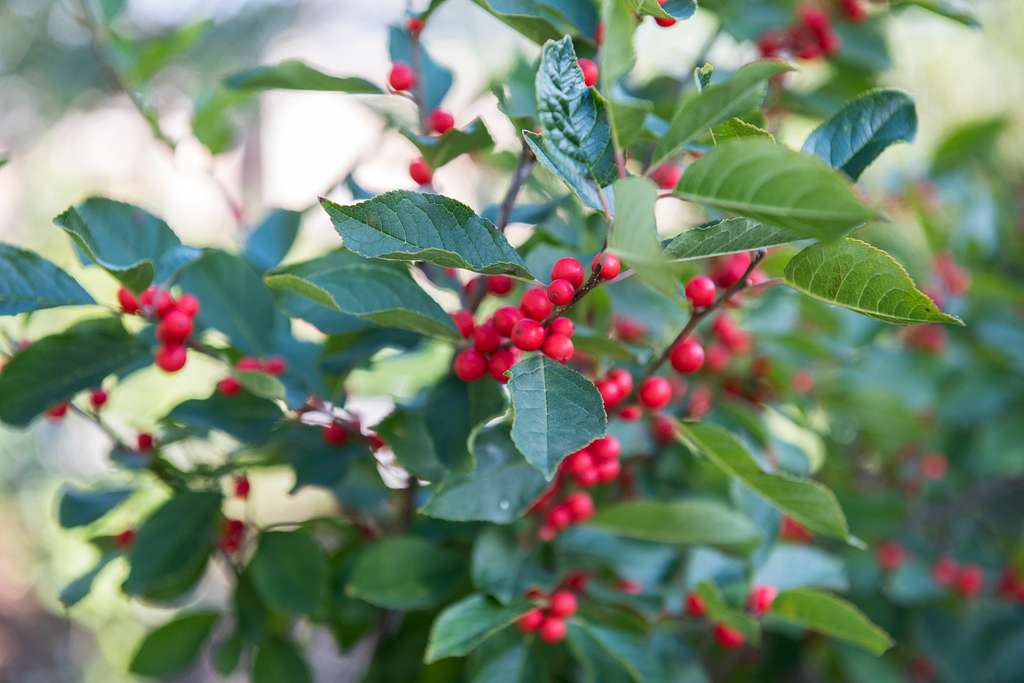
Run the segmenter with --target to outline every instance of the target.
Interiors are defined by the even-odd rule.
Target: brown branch
[[[497,226],[498,230],[503,232],[511,220],[511,216],[518,194],[532,171],[534,163],[534,158],[528,146],[524,143],[509,187],[501,203]]]

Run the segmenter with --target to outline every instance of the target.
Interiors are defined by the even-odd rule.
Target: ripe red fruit
[[[139,298],[139,302],[142,307],[148,308],[152,306],[159,290],[156,286],[150,286],[140,293]]]
[[[225,396],[233,396],[238,394],[241,390],[241,385],[236,378],[230,376],[224,378],[218,382],[217,388],[220,393]]]
[[[538,630],[545,619],[543,611],[538,608],[534,608],[521,615],[517,621],[517,625],[520,630],[525,633],[530,633]]]
[[[247,499],[251,489],[251,485],[246,475],[238,475],[233,480],[233,495],[238,498],[243,499]]]
[[[682,167],[676,163],[666,162],[653,169],[650,174],[651,179],[657,184],[659,188],[666,190],[672,190],[676,188],[682,175]]]
[[[418,36],[425,26],[425,22],[418,17],[409,17],[406,21],[406,28],[409,33],[414,36]]]
[[[286,372],[288,367],[287,361],[283,358],[279,356],[272,356],[263,362],[263,371],[273,376],[278,376]]]
[[[961,567],[956,576],[954,584],[954,589],[961,598],[968,599],[972,599],[978,596],[981,592],[984,586],[984,574],[982,569],[977,565],[969,564]]]
[[[700,618],[706,615],[706,606],[702,597],[696,593],[690,593],[686,596],[685,607],[685,613],[689,616],[696,618]]]
[[[516,352],[512,349],[500,349],[491,355],[488,368],[489,372],[494,379],[502,383],[507,383],[509,378],[505,374],[518,360]]]
[[[569,318],[563,317],[558,317],[551,321],[551,322],[548,326],[548,334],[557,334],[571,338],[574,332],[574,324]]]
[[[454,127],[454,118],[452,114],[440,109],[436,109],[430,114],[429,121],[430,127],[437,133],[442,135]]]
[[[624,396],[628,395],[632,392],[634,384],[632,375],[626,370],[622,368],[617,368],[608,373],[608,378],[618,384],[622,390]]]
[[[660,443],[671,443],[677,436],[677,429],[672,419],[660,413],[653,416],[651,427],[653,438]]]
[[[685,294],[695,308],[705,308],[711,305],[714,301],[716,293],[716,288],[713,282],[709,277],[703,275],[699,275],[690,279],[685,288]]]
[[[621,471],[621,464],[617,459],[598,463],[595,469],[598,477],[598,481],[602,483],[608,483],[617,479]]]
[[[419,157],[412,161],[409,165],[409,174],[413,181],[420,185],[424,185],[429,184],[432,180],[432,169],[423,158]]]
[[[187,353],[185,347],[181,345],[168,345],[160,348],[155,355],[155,364],[164,371],[170,373],[176,372],[185,366],[187,358]]]
[[[461,310],[450,314],[453,322],[463,337],[468,338],[473,334],[475,325],[472,312],[466,310]]]
[[[412,68],[407,64],[403,62],[395,62],[390,71],[388,80],[391,88],[397,91],[404,91],[413,88],[416,84],[416,75]]]
[[[776,31],[769,31],[762,34],[757,40],[757,46],[762,58],[773,58],[778,56],[785,46],[786,42],[786,37],[784,32]]]
[[[595,30],[594,38],[595,44],[599,47],[601,47],[604,41],[605,33],[605,26],[603,22],[599,22]]]
[[[677,20],[672,17],[655,17],[656,22],[659,26],[664,27],[670,27],[676,24]],[[667,0],[658,0],[660,6],[664,6]]]
[[[176,302],[169,292],[165,290],[159,290],[155,297],[153,307],[155,315],[160,319],[163,319],[176,310]]]
[[[156,333],[157,338],[166,345],[181,345],[191,334],[193,327],[192,318],[177,310],[173,310],[166,315],[158,326]]]
[[[561,306],[565,306],[572,302],[575,294],[575,289],[570,281],[563,279],[556,279],[551,282],[547,289],[547,294],[548,298],[554,305]]]
[[[567,496],[565,503],[571,514],[573,521],[577,523],[581,523],[590,519],[596,510],[591,496],[585,493],[577,491]]]
[[[840,6],[846,19],[853,23],[860,23],[867,19],[867,11],[865,6],[861,0],[840,0]]]
[[[488,369],[488,362],[486,357],[477,350],[473,348],[461,350],[456,356],[454,362],[454,373],[462,380],[468,382],[479,380],[485,375]]]
[[[98,410],[108,401],[108,393],[100,387],[90,392],[90,405],[94,410]]]
[[[502,341],[501,337],[495,329],[493,322],[488,321],[476,328],[473,334],[474,348],[481,353],[490,353],[496,351],[501,345]]]
[[[56,404],[46,411],[46,415],[48,419],[56,421],[64,417],[68,411],[69,407],[69,403],[67,401]]]
[[[922,457],[920,464],[920,470],[923,478],[930,481],[935,481],[944,478],[947,472],[948,464],[946,457],[940,453],[930,453]]]
[[[639,395],[641,402],[647,407],[651,409],[658,409],[663,407],[668,404],[671,399],[672,393],[671,385],[665,377],[650,377],[644,381],[640,388]]]
[[[567,528],[572,522],[572,514],[568,507],[564,505],[557,505],[547,513],[546,523],[557,530],[561,530]]]
[[[726,347],[716,342],[709,345],[705,352],[705,364],[710,372],[721,372],[727,368],[731,360],[731,353]]]
[[[631,422],[639,420],[643,414],[643,409],[638,405],[634,404],[625,407],[621,409],[618,415],[619,419],[626,422]]]
[[[630,319],[622,317],[616,317],[613,321],[613,326],[615,334],[620,339],[627,342],[633,342],[641,340],[646,333],[645,327],[640,323]]]
[[[540,626],[539,635],[544,642],[551,644],[556,644],[562,641],[565,637],[567,629],[565,623],[562,619],[555,617],[547,617]]]
[[[576,613],[578,606],[576,596],[571,592],[567,590],[557,590],[550,597],[549,612],[552,616],[564,618],[570,617]],[[585,496],[587,494],[580,494]]]
[[[728,649],[734,649],[739,647],[744,643],[745,639],[742,633],[724,624],[719,623],[714,625],[713,630],[713,634],[716,642],[721,646]]]
[[[879,565],[885,570],[891,571],[900,567],[906,559],[906,552],[902,546],[893,541],[884,541],[876,548],[876,558]]]
[[[344,427],[339,424],[332,422],[322,428],[321,432],[322,440],[331,445],[337,446],[342,445],[347,442],[349,435],[348,431]]]
[[[117,292],[117,298],[122,312],[126,314],[135,314],[139,312],[140,308],[139,302],[131,291],[124,287],[120,287]]]
[[[599,277],[604,280],[611,280],[619,275],[621,268],[621,263],[617,256],[603,252],[598,254],[592,259],[591,266],[591,270],[595,271],[600,267]]]
[[[580,58],[577,62],[582,73],[585,85],[588,87],[594,86],[599,80],[599,70],[597,64],[591,60],[586,58]]]
[[[959,571],[959,566],[954,560],[948,557],[942,557],[932,566],[932,576],[935,582],[943,586],[950,586],[955,580]]]
[[[515,325],[512,332],[511,339],[514,345],[518,348],[525,351],[535,351],[543,346],[546,335],[544,327],[538,321],[528,318],[524,318]]]
[[[615,406],[620,401],[624,398],[621,386],[613,380],[607,379],[596,382],[596,387],[601,395],[606,408],[610,408]]]
[[[747,252],[743,252],[734,254],[719,259],[712,271],[710,276],[713,282],[718,286],[723,288],[727,288],[738,282],[743,276],[751,262],[751,255]]]
[[[514,288],[514,279],[505,275],[493,275],[486,278],[487,291],[493,295],[502,296],[509,293]]]
[[[546,337],[542,349],[543,353],[550,358],[560,363],[564,363],[572,358],[574,351],[574,346],[572,340],[568,337],[558,334],[551,334]]]
[[[543,320],[551,314],[554,306],[548,297],[547,293],[543,287],[534,287],[527,290],[523,295],[520,302],[520,308],[525,316],[534,320]]]
[[[263,371],[263,364],[261,360],[252,356],[244,356],[236,362],[235,368],[241,371]]]
[[[626,594],[635,595],[642,593],[643,587],[637,581],[630,579],[619,579],[616,584],[619,591]]]
[[[673,368],[678,372],[684,374],[688,374],[696,372],[703,367],[705,360],[705,355],[703,347],[699,342],[692,338],[685,338],[675,345],[670,352],[670,362]]]
[[[813,375],[805,370],[799,370],[794,372],[790,379],[791,385],[794,392],[801,394],[806,394],[813,390],[815,383]]]
[[[583,285],[585,275],[583,267],[577,259],[570,257],[564,257],[557,260],[553,266],[550,275],[552,281],[560,279],[568,280],[575,290],[579,288]]]
[[[136,450],[141,453],[149,452],[153,449],[155,442],[154,436],[146,432],[140,432],[136,438]]]
[[[593,468],[594,462],[587,448],[570,454],[564,462],[567,469],[575,475],[581,474]]]
[[[194,296],[190,294],[184,294],[176,300],[176,309],[193,319],[198,313],[200,309],[200,304],[198,299]]]
[[[798,521],[788,516],[784,516],[781,521],[780,530],[780,536],[782,539],[795,542],[808,543],[813,540],[813,534]]]
[[[539,526],[537,534],[539,540],[546,542],[552,541],[558,535],[558,530],[546,524]]]
[[[134,529],[126,529],[118,533],[114,538],[114,543],[118,548],[125,549],[130,548],[136,538],[136,533]]]
[[[747,606],[749,611],[758,616],[762,616],[767,613],[778,594],[778,589],[773,586],[762,585],[754,588],[748,597]]]
[[[241,548],[241,544],[244,536],[245,526],[243,521],[232,519],[226,519],[220,540],[218,544],[220,549],[226,553],[235,553]]]
[[[525,317],[519,308],[511,306],[505,306],[495,311],[492,320],[494,330],[502,337],[510,337],[515,324]]]

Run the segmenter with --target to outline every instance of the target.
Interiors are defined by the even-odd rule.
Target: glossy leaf
[[[665,255],[670,259],[682,261],[756,250],[788,243],[801,238],[787,229],[743,218],[729,218],[701,226],[692,227],[682,232],[666,244],[664,248]]]
[[[655,218],[655,203],[657,199],[657,186],[647,178],[631,177],[615,181],[613,188],[615,199],[615,215],[608,239],[608,250],[618,256],[635,271],[642,282],[671,298],[677,296],[679,289],[673,267],[665,257],[659,240]]]
[[[102,517],[126,500],[134,493],[134,489],[122,488],[94,489],[80,489],[70,486],[65,486],[61,495],[58,512],[58,521],[63,528],[71,528],[88,525]]]
[[[803,151],[821,158],[834,168],[839,169],[856,181],[866,167],[876,159],[887,147],[898,142],[913,142],[917,131],[917,116],[913,98],[904,91],[892,89],[877,89],[868,92],[850,102],[812,132],[803,145]]]
[[[424,661],[429,664],[445,658],[464,656],[491,636],[512,624],[516,619],[530,608],[530,604],[524,601],[502,606],[479,594],[473,594],[447,607],[437,616],[431,628]]]
[[[538,556],[529,549],[518,542],[513,533],[498,528],[488,528],[480,532],[474,545],[471,561],[471,572],[474,586],[480,591],[493,596],[505,605],[515,599],[521,597],[530,585],[541,585],[546,582],[546,576]]]
[[[404,191],[391,191],[357,204],[343,206],[325,199],[320,201],[343,240],[346,249],[366,257],[408,261],[423,260],[439,265],[465,269],[488,274],[505,273],[526,277],[532,277],[521,258],[492,223],[478,216],[468,207],[453,199],[439,195]]]
[[[419,149],[420,154],[432,169],[436,170],[461,155],[488,149],[493,146],[494,142],[482,120],[477,118],[461,129],[454,128],[441,135],[420,135],[406,129],[402,129],[402,134]]]
[[[668,502],[648,500],[639,500],[600,506],[597,515],[587,524],[626,538],[682,545],[710,545],[735,550],[741,550],[753,547],[759,540],[759,531],[746,517],[718,503],[710,501],[695,500]]]
[[[785,274],[787,284],[811,296],[890,323],[907,324],[931,322],[955,324],[964,324],[958,318],[942,312],[928,296],[916,288],[908,273],[892,256],[877,247],[853,238],[847,238],[836,242],[812,245],[795,255],[786,265]]]
[[[131,672],[142,676],[159,677],[167,677],[182,671],[195,661],[214,626],[221,616],[215,612],[192,612],[179,615],[147,634],[136,651],[129,666]]]
[[[591,678],[599,678],[608,673],[608,669],[624,674],[627,679],[636,683],[655,683],[664,679],[655,663],[655,658],[650,646],[650,640],[626,631],[574,619],[568,623],[568,640],[577,652],[594,653],[594,648],[598,653],[597,658],[585,657],[583,664],[584,670],[591,669],[588,673]]]
[[[32,252],[8,244],[0,244],[0,316],[9,315],[62,306],[86,305],[95,303],[94,299],[69,275],[53,263]]]
[[[854,195],[850,182],[819,159],[764,140],[748,138],[719,145],[688,168],[682,178],[676,194],[685,199],[789,230],[798,237],[826,240],[835,239],[877,217],[875,212],[863,206]]]
[[[256,90],[278,89],[339,92],[358,94],[383,94],[383,90],[375,84],[362,78],[333,76],[310,66],[300,60],[289,60],[273,65],[258,66],[226,77],[224,83],[227,87],[235,89]]]
[[[254,587],[269,607],[293,615],[313,614],[321,608],[328,595],[328,566],[325,554],[315,540],[305,531],[298,530],[289,532],[265,532],[260,535],[257,549],[249,565],[248,570]]]
[[[445,476],[447,469],[437,454],[424,416],[421,412],[401,408],[397,408],[374,427],[376,432],[388,443],[400,465],[418,478],[432,482],[439,481]]]
[[[509,388],[514,409],[514,417],[511,433],[512,441],[529,463],[550,480],[565,457],[605,434],[607,420],[601,396],[593,384],[579,373],[540,354],[536,354],[515,364],[510,371]]]
[[[291,248],[297,236],[302,216],[301,212],[282,209],[272,209],[247,236],[244,249],[245,258],[260,272],[266,272],[279,265]]]
[[[275,402],[246,392],[233,396],[226,396],[215,390],[207,399],[192,399],[179,404],[167,416],[167,420],[201,430],[215,430],[224,432],[243,442],[255,444],[266,441],[283,414],[281,410]]]
[[[252,683],[281,683],[285,681],[289,683],[313,683],[312,675],[300,649],[290,640],[280,637],[272,637],[260,645],[253,660],[252,669]]]
[[[548,40],[555,40],[568,33],[579,33],[588,40],[595,32],[598,20],[597,13],[591,3],[574,0],[495,0],[472,0],[480,7],[519,33],[536,43],[541,44]]]
[[[454,471],[465,471],[473,468],[473,458],[470,452],[470,439],[475,430],[484,423],[507,412],[508,403],[505,393],[499,383],[486,381],[466,383],[451,373],[432,387],[426,396],[423,412],[438,457],[447,468]]]
[[[811,589],[795,589],[781,592],[772,603],[769,615],[825,635],[851,642],[877,655],[885,653],[893,644],[892,638],[883,630],[870,621],[859,609],[845,600],[831,594]]]
[[[449,597],[464,575],[465,563],[461,556],[420,537],[405,536],[385,538],[370,545],[356,558],[346,588],[346,594],[384,608],[407,610],[425,609],[439,605]]]

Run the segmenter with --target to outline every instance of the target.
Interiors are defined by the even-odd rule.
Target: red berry
[[[510,337],[515,326],[515,324],[525,317],[519,308],[511,306],[506,306],[498,309],[494,314],[492,318],[493,327],[498,334],[503,337]]]
[[[273,376],[278,376],[286,372],[288,368],[287,360],[280,356],[272,356],[263,362],[263,371]]]
[[[69,403],[67,401],[56,404],[47,410],[46,415],[48,419],[56,421],[64,417],[68,411],[69,407]]]
[[[554,305],[548,297],[547,293],[543,287],[534,287],[527,290],[523,295],[520,301],[520,308],[525,316],[534,320],[543,320],[549,316],[553,310]]]
[[[168,345],[160,348],[155,355],[155,364],[164,371],[170,373],[176,372],[185,366],[187,358],[186,348],[181,345]]]
[[[549,614],[555,617],[565,618],[573,616],[577,612],[578,605],[576,597],[571,591],[565,590],[557,590],[550,597]],[[589,498],[587,494],[578,494]]]
[[[395,62],[392,66],[388,79],[390,87],[397,91],[404,91],[413,88],[416,84],[416,75],[412,68],[407,64],[403,62]]]
[[[667,162],[660,165],[651,171],[650,176],[661,189],[668,190],[672,190],[676,188],[682,175],[682,167],[676,163]]]
[[[815,380],[812,374],[803,370],[795,371],[790,379],[790,381],[794,392],[801,394],[806,394],[813,390],[815,385]]]
[[[108,401],[108,393],[100,387],[90,392],[90,404],[94,410],[98,410]]]
[[[777,57],[785,46],[786,38],[784,32],[774,31],[770,31],[762,34],[757,40],[757,44],[761,57],[766,58],[770,58]]]
[[[922,457],[920,464],[920,469],[922,477],[927,480],[932,481],[940,480],[945,477],[948,467],[948,463],[946,457],[940,453],[930,453]]]
[[[685,611],[687,615],[696,618],[700,618],[706,615],[706,606],[702,597],[696,593],[689,593],[686,598]]]
[[[950,586],[955,580],[959,571],[959,566],[954,560],[948,557],[942,557],[932,566],[932,576],[936,583],[943,586]]]
[[[221,550],[227,553],[235,553],[241,548],[241,544],[244,536],[245,525],[242,521],[234,519],[226,519],[220,540],[218,544]]]
[[[572,522],[572,514],[568,507],[564,505],[557,505],[548,512],[546,519],[546,524],[558,530],[566,529]]]
[[[984,586],[984,573],[980,566],[969,564],[961,567],[956,576],[954,584],[954,588],[958,595],[966,599],[971,599],[977,597],[981,592]]]
[[[825,11],[818,7],[810,4],[805,4],[798,9],[798,17],[803,24],[815,32],[823,30],[830,25],[830,20],[828,15]]]
[[[656,22],[659,26],[664,27],[670,27],[677,23],[677,19],[670,17],[655,17]],[[659,5],[663,6],[667,0],[658,0]]]
[[[166,345],[180,345],[190,336],[193,328],[192,318],[177,310],[173,310],[165,316],[158,326],[156,333],[157,338]]]
[[[625,422],[631,422],[639,420],[643,414],[643,410],[638,404],[632,404],[621,409],[618,415],[619,419]]]
[[[507,383],[508,378],[505,374],[518,360],[516,353],[513,349],[500,349],[491,355],[488,368],[489,372],[494,379],[502,383]]]
[[[475,325],[472,312],[466,310],[459,310],[450,315],[456,327],[464,338],[468,338],[473,334]]]
[[[583,285],[585,274],[583,267],[577,259],[570,257],[564,257],[557,260],[552,268],[550,276],[552,281],[560,279],[568,280],[574,289],[578,289]]]
[[[556,317],[548,326],[548,333],[560,335],[571,338],[574,332],[574,324],[569,318],[563,317]]]
[[[468,382],[479,380],[485,375],[488,369],[488,362],[485,356],[474,348],[461,350],[456,356],[454,362],[454,373],[462,380]]]
[[[542,610],[538,608],[534,608],[521,615],[517,621],[517,624],[520,630],[525,633],[533,632],[538,630],[544,621],[544,614]]]
[[[617,256],[607,253],[602,252],[597,254],[592,260],[591,265],[591,270],[595,271],[600,267],[599,277],[604,280],[611,280],[618,276],[621,270],[621,263]]]
[[[660,413],[653,416],[651,424],[652,434],[655,440],[661,443],[670,443],[675,440],[678,434],[676,426],[672,419]]]
[[[238,475],[233,480],[233,493],[235,497],[242,499],[247,499],[251,489],[250,481],[248,479],[246,475]]]
[[[474,348],[481,353],[490,353],[495,351],[501,346],[502,340],[491,321],[488,321],[476,328],[473,334]]]
[[[719,623],[714,625],[713,630],[713,634],[716,641],[720,646],[729,649],[734,649],[739,647],[743,644],[745,639],[742,633],[724,624]]]
[[[572,358],[574,351],[574,346],[572,340],[568,337],[558,334],[551,334],[546,337],[542,349],[543,353],[551,359],[561,363],[565,363]]]
[[[425,22],[418,17],[409,17],[406,21],[406,28],[409,33],[414,36],[418,36],[425,26]]]
[[[749,253],[742,252],[724,257],[720,259],[712,271],[710,276],[714,284],[723,288],[727,288],[738,282],[743,276],[751,262],[751,257]]]
[[[172,312],[176,311],[176,302],[169,292],[165,290],[159,290],[154,300],[153,308],[157,318],[162,319],[166,317]]]
[[[708,369],[713,372],[721,372],[727,368],[731,360],[731,354],[727,348],[717,342],[709,345],[705,353],[705,363]]]
[[[129,548],[134,542],[136,535],[135,529],[125,529],[116,535],[114,539],[115,544],[118,548],[125,549]]]
[[[599,22],[595,30],[594,39],[595,44],[599,47],[603,45],[605,34],[605,26],[603,22]]]
[[[117,292],[117,298],[122,312],[126,314],[136,314],[140,309],[139,303],[134,294],[128,289],[124,287],[120,287]]]
[[[336,446],[342,445],[347,442],[349,435],[348,430],[338,423],[332,422],[322,428],[321,433],[322,439],[327,443]]]
[[[604,483],[608,483],[617,479],[621,472],[621,464],[617,459],[598,463],[596,467],[596,471],[599,482]]]
[[[502,296],[509,293],[514,288],[514,279],[505,275],[493,275],[486,278],[486,283],[488,292],[498,296]]]
[[[688,411],[688,416],[692,419],[699,419],[708,413],[711,409],[713,401],[713,397],[710,389],[704,385],[699,385],[693,391],[691,395]]]
[[[576,491],[566,497],[565,503],[571,514],[573,521],[577,523],[581,523],[590,519],[596,510],[591,496],[583,492]]]
[[[432,169],[423,158],[420,157],[412,161],[409,165],[409,174],[413,181],[420,185],[424,185],[429,184],[432,180]]]
[[[200,304],[198,299],[194,296],[190,294],[184,294],[176,300],[176,309],[193,319],[198,313],[200,309]]]
[[[773,586],[766,586],[764,585],[755,587],[748,597],[747,606],[750,612],[758,616],[762,616],[767,613],[778,594],[778,589]]]
[[[644,337],[646,330],[642,324],[627,318],[620,317],[616,317],[613,322],[614,331],[617,337],[624,341],[630,342],[639,341]]]
[[[235,368],[241,371],[263,371],[263,364],[261,360],[252,356],[244,356],[236,362]]]
[[[540,638],[545,642],[551,644],[556,644],[562,641],[565,637],[567,629],[565,623],[562,619],[555,617],[546,617],[540,628],[539,633]]]
[[[547,289],[547,294],[548,298],[554,305],[561,306],[565,306],[572,302],[575,294],[575,289],[569,281],[564,279],[556,279],[551,282]]]
[[[861,0],[840,0],[840,6],[847,20],[853,23],[862,23],[867,17],[867,10]]]
[[[620,592],[627,594],[636,595],[642,593],[643,587],[637,581],[630,579],[620,579],[617,583],[617,587]]]
[[[454,127],[454,118],[452,114],[440,109],[436,109],[430,114],[429,123],[431,128],[437,133],[442,135]]]
[[[601,395],[606,409],[613,407],[624,398],[621,386],[613,380],[607,379],[596,382],[596,387]]]
[[[678,343],[671,349],[670,356],[670,362],[673,368],[679,373],[686,374],[697,372],[703,366],[705,359],[704,349],[699,342],[691,338],[685,338]]]
[[[543,346],[546,335],[544,327],[538,321],[528,318],[524,318],[517,323],[513,329],[511,339],[514,345],[518,348],[525,351],[535,351]]]
[[[230,376],[224,378],[218,382],[217,388],[220,393],[225,396],[233,396],[238,394],[241,390],[241,383],[235,378]]]
[[[714,301],[716,293],[716,288],[713,282],[709,277],[703,275],[699,275],[690,279],[685,288],[685,294],[695,308],[705,308],[711,305]]]
[[[670,383],[663,377],[650,377],[643,382],[640,389],[639,396],[642,403],[647,407],[653,409],[659,409],[668,404],[672,396],[672,391]]]
[[[628,396],[633,390],[634,384],[632,375],[626,370],[622,368],[615,368],[608,374],[608,378],[618,384],[622,390],[624,396]]]
[[[548,542],[552,541],[558,535],[558,530],[546,524],[543,524],[538,529],[538,537],[541,541]]]
[[[586,58],[579,58],[578,63],[579,67],[583,75],[584,82],[587,87],[595,86],[599,79],[599,70],[597,64],[591,60]]]
[[[903,547],[894,541],[885,541],[880,544],[876,550],[876,558],[879,564],[883,569],[891,571],[900,567],[906,559],[906,553]]]
[[[813,541],[813,534],[798,521],[788,516],[783,516],[780,527],[780,537],[785,540],[806,543]]]
[[[563,461],[567,469],[575,475],[581,474],[593,468],[594,463],[588,449],[582,449],[571,454]]]
[[[146,432],[140,432],[136,438],[136,450],[141,453],[149,452],[153,449],[155,442],[154,436]]]
[[[156,286],[148,286],[139,296],[139,302],[142,307],[147,308],[152,306],[159,290]]]

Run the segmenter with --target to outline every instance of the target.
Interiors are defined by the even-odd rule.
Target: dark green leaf
[[[258,397],[275,400],[284,400],[286,395],[286,389],[280,380],[273,376],[261,371],[242,371],[235,369],[231,373],[246,391]]]
[[[94,566],[88,571],[66,585],[61,591],[58,597],[62,605],[68,610],[87,596],[91,590],[92,585],[96,578],[113,559],[119,556],[119,553],[109,552],[103,554]]]
[[[461,129],[452,129],[440,136],[432,135],[419,135],[407,129],[402,129],[402,134],[417,147],[421,155],[431,168],[435,170],[439,168],[461,155],[487,149],[493,146],[494,142],[482,120],[477,118]]]
[[[227,87],[235,89],[257,90],[278,89],[341,92],[357,94],[383,94],[382,89],[375,84],[362,78],[354,77],[341,77],[329,75],[298,60],[290,60],[274,65],[259,66],[236,73],[224,79],[224,83]]]
[[[246,259],[261,272],[266,272],[279,265],[293,245],[300,226],[302,213],[284,209],[274,209],[267,214],[259,224],[247,235],[244,252]]]
[[[473,548],[471,563],[471,572],[474,585],[478,590],[493,596],[505,605],[522,596],[529,585],[544,585],[546,577],[536,553],[519,542],[511,532],[492,527],[484,530],[478,535]]]
[[[249,571],[253,585],[268,606],[291,615],[312,614],[320,610],[326,601],[328,593],[328,563],[323,551],[313,538],[303,530],[288,532],[267,532],[260,535],[258,548],[249,565]]]
[[[72,528],[87,525],[101,518],[133,494],[135,490],[126,488],[106,489],[79,489],[69,486],[65,486],[60,499],[58,515],[58,521],[63,528]]]
[[[422,93],[422,108],[424,112],[430,112],[439,107],[450,88],[453,81],[452,73],[449,69],[435,62],[426,49],[422,41],[416,41],[415,48],[405,28],[390,26],[389,31],[388,49],[391,62],[403,62],[416,68],[419,81],[417,87]]]
[[[123,39],[118,40],[118,35],[112,32],[114,46],[127,64],[126,80],[133,84],[141,84],[150,79],[175,57],[191,49],[211,26],[213,22],[209,20],[201,20],[182,25],[155,37],[142,41]]]
[[[537,44],[541,44],[548,40],[555,40],[568,33],[580,33],[588,40],[594,35],[598,21],[597,13],[591,2],[581,2],[577,0],[473,0],[476,4],[513,29]]]
[[[221,642],[215,650],[212,662],[214,670],[222,676],[226,677],[233,673],[237,668],[240,661],[244,645],[244,640],[237,632]]]
[[[346,248],[365,257],[408,261],[423,260],[439,265],[465,269],[488,274],[505,273],[532,278],[521,258],[492,223],[478,216],[468,207],[453,199],[439,195],[404,191],[392,191],[357,204],[342,206],[325,199],[321,203],[344,242]]]
[[[69,275],[51,262],[32,252],[8,244],[0,244],[0,315],[9,315],[62,306],[86,305],[95,303],[94,299]]]
[[[718,503],[700,500],[663,502],[651,501],[634,501],[601,506],[597,514],[588,524],[623,537],[672,544],[708,545],[737,550],[752,548],[759,542],[759,531],[746,517]]]
[[[853,238],[846,238],[835,242],[811,245],[797,254],[788,262],[785,271],[786,284],[813,297],[890,323],[907,324],[931,322],[963,325],[960,319],[942,312],[928,296],[916,288],[908,273],[892,256],[877,247]]]
[[[432,625],[424,661],[428,664],[449,657],[458,657],[465,656],[488,638],[511,624],[532,606],[524,600],[504,607],[479,594],[473,594],[456,603],[449,606],[440,613]]]
[[[257,444],[266,441],[279,420],[283,417],[281,409],[273,401],[244,392],[234,396],[227,396],[215,390],[207,399],[195,399],[183,402],[177,406],[167,415],[166,419],[197,429],[222,431],[245,443]]]
[[[585,658],[584,668],[593,667],[589,672],[591,680],[598,680],[609,672],[606,667],[620,671],[632,681],[636,683],[656,683],[664,679],[655,663],[655,658],[650,647],[650,640],[622,630],[574,619],[568,623],[568,639],[575,650],[596,656]]]
[[[409,536],[383,539],[367,547],[355,561],[346,589],[348,595],[384,608],[406,610],[426,609],[439,605],[449,597],[464,575],[465,561],[461,556],[422,538]]]
[[[129,666],[131,672],[139,675],[153,677],[167,677],[180,672],[187,668],[197,657],[213,627],[221,616],[215,612],[194,612],[176,616],[170,621],[147,634],[136,651]]]
[[[514,416],[511,434],[513,442],[529,463],[551,480],[564,457],[606,434],[607,420],[602,399],[594,385],[579,373],[540,354],[536,354],[512,366],[508,384],[514,409]]]
[[[376,425],[375,430],[390,446],[399,464],[418,478],[432,482],[439,481],[444,477],[447,470],[437,453],[423,414],[413,410],[398,408]]]
[[[670,298],[678,298],[679,288],[673,265],[666,259],[659,241],[655,216],[655,203],[657,199],[657,187],[651,180],[641,177],[631,177],[615,181],[613,188],[615,199],[615,215],[608,239],[608,250],[617,255],[636,272],[641,281]]]
[[[876,159],[887,147],[898,142],[912,142],[917,133],[917,116],[913,98],[904,91],[891,89],[875,89],[850,102],[812,132],[803,145],[803,151],[820,157],[833,167],[841,170],[856,181],[866,167]]]
[[[473,652],[467,668],[468,683],[532,683],[547,680],[544,670],[546,662],[536,643],[524,642],[522,638],[507,631],[508,637],[503,634],[485,641]]]
[[[279,637],[273,637],[260,645],[253,660],[252,671],[252,683],[312,683],[312,675],[301,651],[292,641]]]
[[[755,250],[780,245],[800,239],[797,235],[783,228],[742,218],[729,218],[706,225],[689,228],[678,235],[665,245],[664,250],[668,258],[682,261]]]
[[[458,471],[468,470],[473,466],[469,440],[473,432],[479,425],[505,413],[508,406],[505,394],[498,383],[486,381],[467,383],[452,374],[437,383],[428,393],[425,401],[424,415],[434,443],[434,448],[439,458],[449,470]]]
[[[747,640],[756,645],[760,640],[760,626],[754,618],[735,609],[727,603],[717,585],[709,581],[704,581],[698,585],[696,591],[704,602],[708,620],[715,623],[722,623],[727,625],[743,634]]]
[[[769,615],[829,636],[849,641],[877,655],[885,653],[893,644],[892,638],[884,631],[873,623],[856,607],[843,599],[827,593],[811,589],[796,589],[781,592],[772,603]]]

